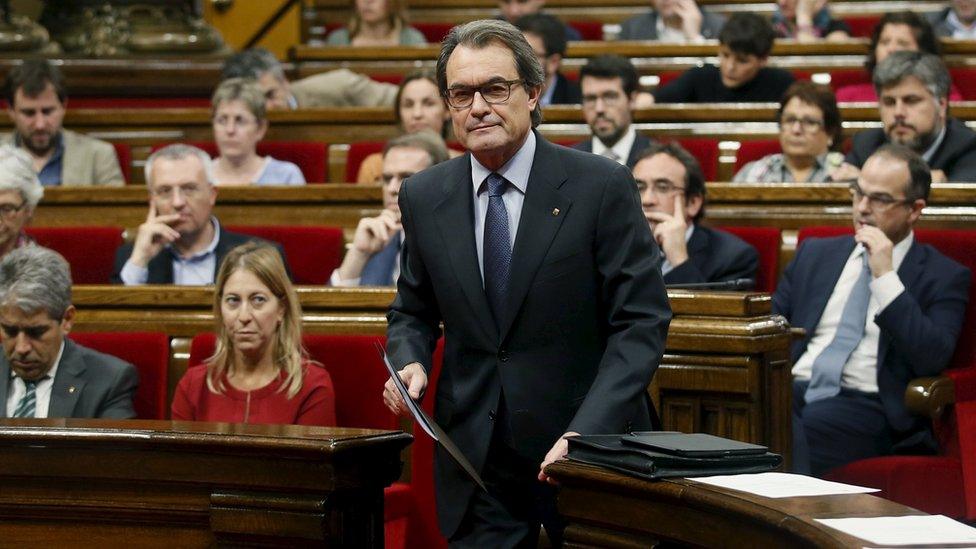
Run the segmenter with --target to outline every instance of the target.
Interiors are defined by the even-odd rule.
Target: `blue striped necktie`
[[[485,288],[489,303],[497,326],[500,322],[503,314],[508,290],[512,254],[508,213],[502,197],[509,183],[497,173],[491,173],[486,180],[489,197],[484,229],[483,246],[483,257]]]
[[[23,380],[26,388],[26,391],[15,409],[12,417],[17,418],[31,418],[35,417],[36,401],[36,387],[37,381]]]

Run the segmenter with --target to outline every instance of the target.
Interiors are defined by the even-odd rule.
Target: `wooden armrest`
[[[806,337],[806,331],[804,328],[791,326],[790,329],[790,335],[792,340],[800,340]]]
[[[917,378],[910,381],[905,391],[905,405],[913,413],[935,420],[939,419],[947,406],[954,403],[955,398],[954,385],[951,379],[946,376]]]

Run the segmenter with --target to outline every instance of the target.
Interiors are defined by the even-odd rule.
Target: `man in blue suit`
[[[756,279],[759,262],[758,252],[754,247],[734,235],[698,224],[704,216],[706,190],[704,178],[698,161],[678,143],[653,144],[638,155],[633,174],[637,184],[645,217],[664,255],[662,270],[664,282],[668,284],[719,282],[741,279]]]
[[[901,145],[885,145],[867,159],[857,181],[852,184],[854,236],[805,240],[785,273],[773,298],[773,310],[807,332],[804,338],[794,343],[792,351],[794,383],[793,427],[795,471],[817,475],[855,460],[895,453],[931,453],[936,445],[926,422],[911,415],[904,405],[904,392],[910,379],[940,374],[950,360],[965,316],[971,272],[931,247],[914,241],[912,229],[924,209],[932,180],[929,168],[916,153]]]
[[[337,287],[366,286],[394,286],[399,273],[400,250],[403,240],[399,208],[397,203],[400,188],[405,179],[431,166],[447,160],[449,155],[444,140],[433,132],[425,131],[414,134],[407,134],[389,141],[384,148],[382,177],[384,209],[378,216],[361,219],[354,234],[352,245],[344,257],[342,264],[332,274],[330,284]]]

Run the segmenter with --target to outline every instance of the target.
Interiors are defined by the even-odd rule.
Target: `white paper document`
[[[942,515],[910,516],[859,518],[815,519],[819,522],[850,535],[874,544],[896,546],[907,546],[959,544],[976,544],[976,529]]]
[[[818,496],[842,494],[851,494],[877,492],[877,489],[838,483],[798,474],[771,472],[753,474],[725,475],[689,478],[688,480],[741,491],[769,498],[780,498],[806,496]]]

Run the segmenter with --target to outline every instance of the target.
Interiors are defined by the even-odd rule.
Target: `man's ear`
[[[704,197],[698,193],[686,198],[685,212],[686,219],[693,220],[701,210],[704,204]]]
[[[922,214],[922,211],[926,205],[926,201],[920,198],[915,200],[910,206],[911,208],[909,219],[910,224],[914,225]]]
[[[66,334],[70,332],[72,328],[76,310],[73,305],[69,305],[65,312],[63,317],[61,321],[61,328],[62,332]]]
[[[769,59],[768,55],[764,56],[762,56],[758,57],[758,61],[760,65],[760,67],[766,67],[768,63]]]

